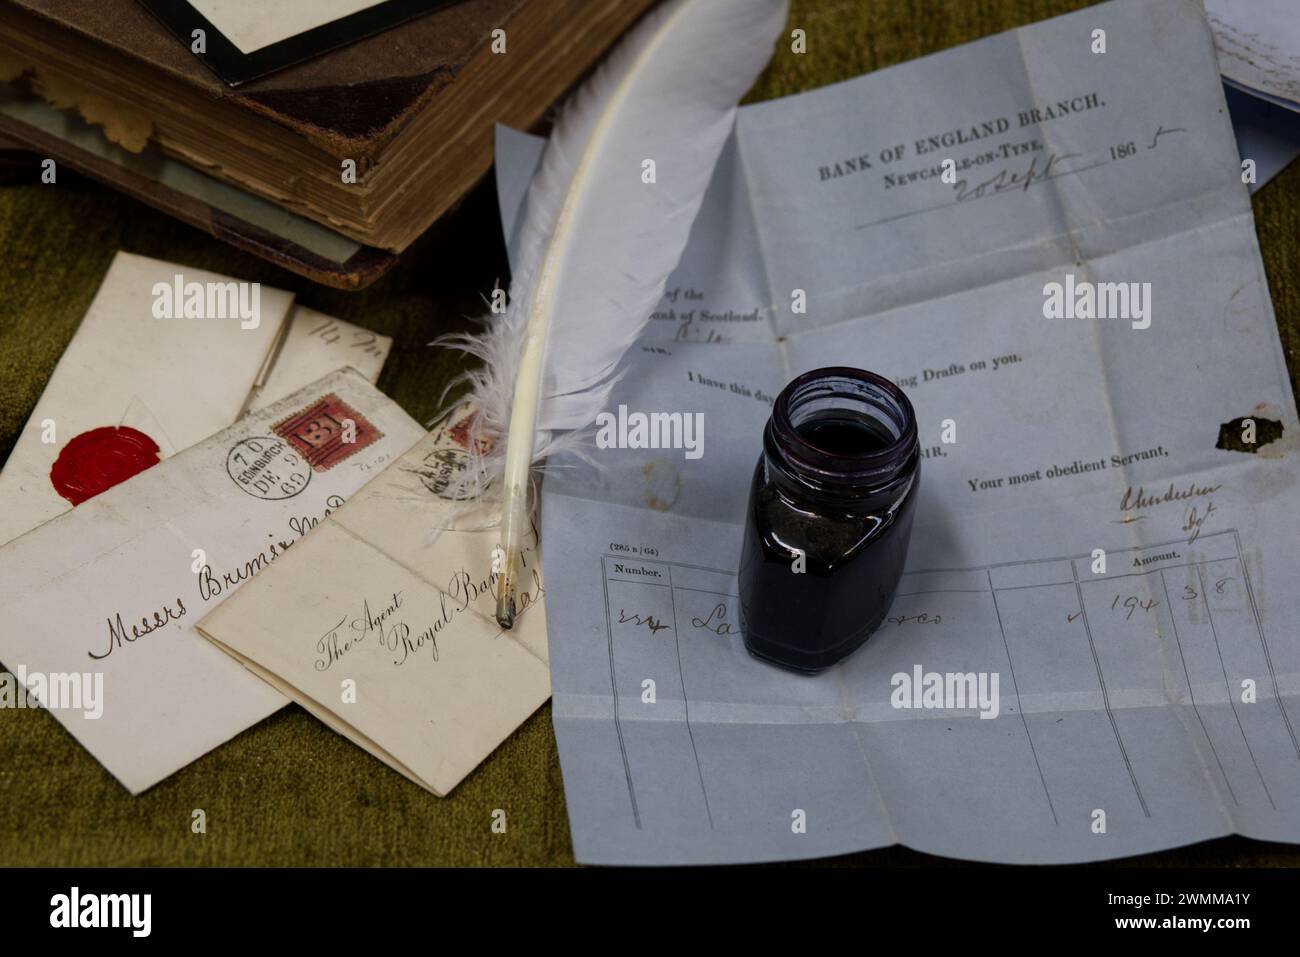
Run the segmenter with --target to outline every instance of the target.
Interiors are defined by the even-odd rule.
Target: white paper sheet
[[[243,53],[247,54],[377,5],[384,0],[313,0],[309,3],[264,3],[257,0],[188,0],[192,6],[219,29]]]
[[[901,843],[934,854],[1003,862],[1066,862],[1118,857],[1230,834],[1300,842],[1300,619],[1296,413],[1207,24],[1197,0],[1127,0],[1103,5],[797,97],[744,107],[684,258],[611,406],[704,415],[704,456],[692,461],[679,449],[597,449],[603,479],[590,469],[554,470],[542,491],[554,715],[576,855],[581,862],[651,864],[753,861],[818,856]],[[815,679],[792,675],[749,658],[741,643],[735,579],[748,486],[773,396],[797,373],[833,363],[866,367],[899,381],[915,405],[926,456],[907,572],[885,626],[852,658]],[[1149,283],[1149,328],[1139,318],[1047,319],[1046,288],[1065,281]],[[894,694],[920,673],[1000,677],[996,718],[974,707],[908,708]],[[536,157],[505,135],[497,163],[512,182]],[[1229,450],[1246,417],[1268,431],[1251,453]],[[508,236],[520,197],[501,189]],[[1093,30],[1106,30],[1109,52],[1093,53]],[[947,158],[961,165],[955,184],[941,178]]]
[[[424,438],[375,477],[348,504],[330,515],[299,548],[201,621],[199,631],[342,734],[418,784],[441,796],[447,794],[551,695],[539,553],[531,546],[523,556],[530,583],[520,594],[526,611],[507,632],[494,621],[494,550],[498,537],[490,510],[469,514],[441,493],[450,470],[464,466],[470,408],[455,409]]]
[[[178,273],[188,282],[210,283],[235,281],[224,276],[127,253],[117,253],[77,331],[55,369],[0,473],[0,545],[73,507],[51,484],[51,468],[71,440],[91,430],[121,425],[137,430],[157,444],[159,457],[166,458],[229,425],[242,412],[254,386],[270,363],[292,304],[293,294],[264,286],[260,291],[260,320],[256,328],[241,328],[240,319],[166,319],[153,316],[155,283],[171,284]]]
[[[41,692],[39,700],[130,792],[141,792],[284,705],[283,696],[196,634],[197,619],[283,555],[388,463],[412,446],[425,431],[353,369],[338,371],[144,471],[0,549],[0,658],[10,672],[52,690],[55,686],[102,687],[95,709]]]
[[[260,320],[256,328],[242,329],[238,319],[159,319],[153,313],[155,285],[183,274],[186,282],[237,282],[227,277],[127,253],[119,253],[0,471],[0,545],[73,508],[52,480],[52,469],[70,443],[82,434],[105,427],[129,427],[141,433],[158,446],[157,458],[164,459],[224,428],[249,409],[266,406],[338,369],[351,366],[373,383],[378,379],[391,346],[391,339],[293,303],[292,294],[266,286],[259,288]]]
[[[249,408],[256,409],[272,404],[337,369],[351,366],[373,384],[377,382],[392,346],[392,339],[301,305],[295,305],[290,315],[290,328],[268,374],[249,402]]]
[[[1232,82],[1293,110],[1300,110],[1300,11],[1293,0],[1205,0],[1205,9],[1214,32],[1221,72]]]
[[[1239,153],[1243,161],[1250,160],[1255,164],[1254,181],[1248,183],[1252,194],[1266,184],[1300,155],[1300,113],[1225,82],[1225,98],[1231,115]]]

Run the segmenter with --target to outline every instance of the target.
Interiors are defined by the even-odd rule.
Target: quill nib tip
[[[527,498],[507,495],[502,543],[499,554],[503,561],[498,569],[494,555],[494,567],[498,576],[496,582],[496,622],[504,629],[512,629],[518,613],[518,574],[521,557],[517,531],[528,518],[522,506]]]
[[[497,598],[496,613],[496,620],[503,629],[512,629],[516,615],[516,602],[513,585],[501,588]]]

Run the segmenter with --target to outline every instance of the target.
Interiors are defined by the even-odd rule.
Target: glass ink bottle
[[[739,576],[740,606],[746,648],[756,657],[799,672],[816,673],[835,664],[862,645],[883,620],[894,597],[903,570],[919,486],[920,461],[915,414],[905,394],[891,382],[870,372],[844,366],[809,371],[790,382],[777,398],[763,435],[763,450],[753,474]]]

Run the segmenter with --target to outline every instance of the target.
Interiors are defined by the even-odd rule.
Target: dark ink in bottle
[[[919,484],[920,460],[914,411],[904,393],[890,381],[864,370],[838,367],[810,371],[792,381],[778,397],[764,432],[764,450],[753,474],[739,578],[745,646],[757,657],[794,670],[813,674],[833,665],[861,646],[883,621],[897,589],[905,561]]]

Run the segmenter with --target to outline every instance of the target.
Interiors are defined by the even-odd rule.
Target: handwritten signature
[[[1191,533],[1187,541],[1188,545],[1192,543],[1201,535],[1202,526],[1215,511],[1215,505],[1211,502],[1207,502],[1203,512],[1199,511],[1196,505],[1189,506],[1182,529],[1182,531]]]

